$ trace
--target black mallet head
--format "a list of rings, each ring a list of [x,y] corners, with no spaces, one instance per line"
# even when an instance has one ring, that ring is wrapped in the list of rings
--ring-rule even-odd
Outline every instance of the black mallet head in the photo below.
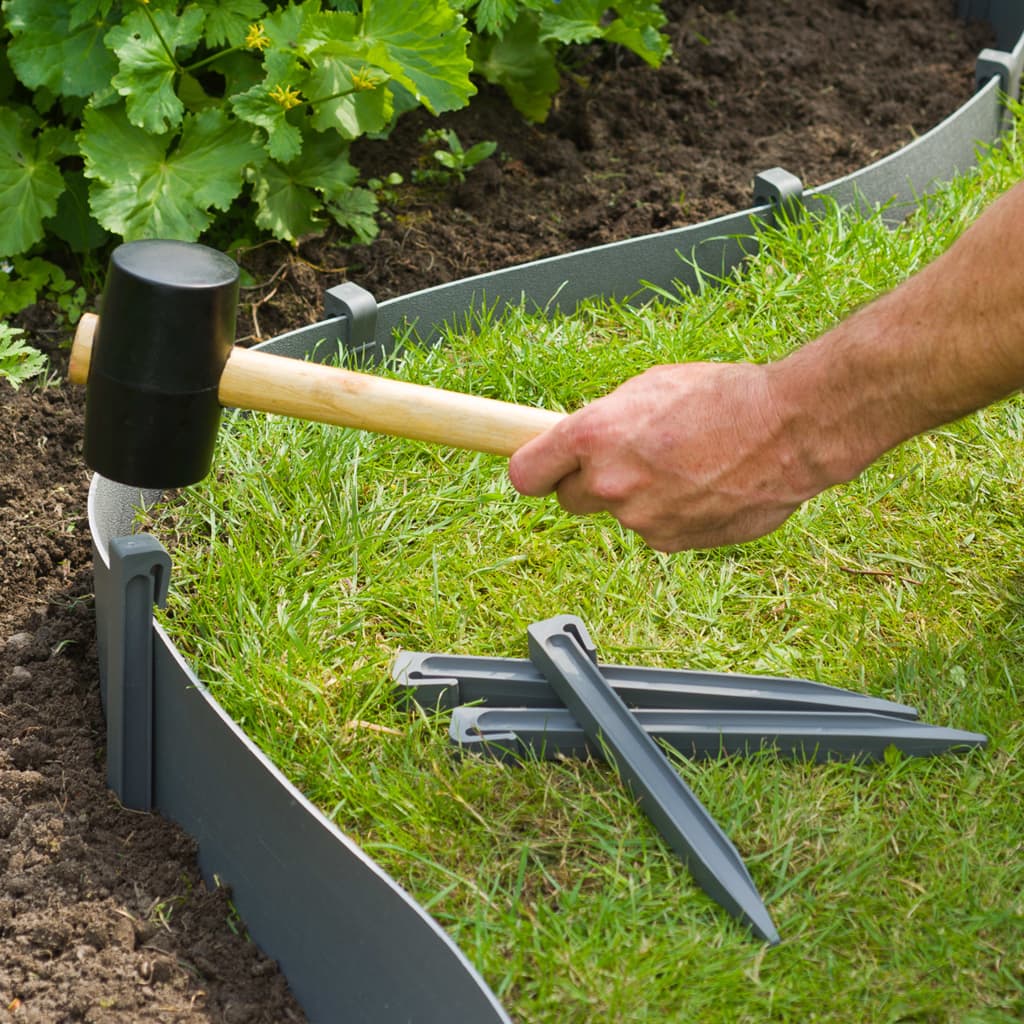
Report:
[[[89,466],[108,479],[143,488],[184,487],[203,478],[210,469],[220,414],[218,385],[233,344],[239,279],[238,266],[224,254],[198,244],[164,240],[144,240],[122,244],[111,254],[95,340],[88,368],[84,456]]]

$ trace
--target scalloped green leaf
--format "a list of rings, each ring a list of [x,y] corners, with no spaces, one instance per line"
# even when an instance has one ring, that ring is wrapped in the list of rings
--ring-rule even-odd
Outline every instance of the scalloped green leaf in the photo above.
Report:
[[[599,39],[626,47],[636,53],[651,65],[659,65],[669,51],[668,39],[657,30],[666,22],[666,17],[657,0],[624,0],[611,6],[605,0],[559,0],[556,5],[546,5],[540,17],[541,41],[552,41],[562,45],[585,43]]]
[[[514,22],[518,14],[520,6],[518,0],[480,0],[473,10],[473,19],[478,30],[494,34],[500,37],[506,28]]]
[[[319,190],[326,199],[333,199],[350,189],[360,174],[348,159],[349,146],[331,134],[308,136],[304,149],[302,159],[289,166],[289,171],[299,184]]]
[[[67,243],[72,252],[85,253],[99,249],[109,238],[109,233],[100,226],[90,212],[87,180],[81,171],[70,171],[65,174],[66,189],[59,198],[55,216],[47,221],[45,229]]]
[[[203,37],[208,45],[215,48],[224,45],[235,47],[243,45],[248,31],[249,25],[261,19],[266,13],[266,5],[260,0],[192,0],[205,14]]]
[[[473,65],[466,52],[471,38],[462,17],[446,3],[417,0],[401,5],[366,0],[362,17],[334,11],[310,13],[303,19],[295,45],[311,66],[311,75],[323,86],[316,93],[321,97],[329,97],[334,106],[318,112],[317,127],[330,126],[347,134],[381,131],[395,117],[395,97],[388,101],[372,94],[390,78],[389,93],[407,93],[433,113],[464,107],[476,90],[469,78]],[[351,99],[353,82],[365,96]]]
[[[291,4],[268,15],[262,23],[265,32],[275,49],[296,53],[302,50],[301,42],[304,34],[304,23],[317,16],[320,10],[319,0],[306,0],[302,3]]]
[[[94,179],[89,191],[94,216],[106,229],[127,239],[162,237],[194,241],[212,221],[211,209],[227,210],[241,190],[246,170],[266,159],[262,147],[252,139],[252,129],[244,123],[232,120],[221,110],[207,110],[184,118],[182,132],[154,136],[131,124],[122,108],[87,111],[80,139],[87,177]],[[126,152],[134,154],[131,161],[123,159]]]
[[[114,4],[114,0],[72,0],[70,5],[69,20],[71,28],[76,28],[97,17],[106,18]]]
[[[542,123],[550,112],[551,98],[561,83],[553,48],[540,40],[538,19],[528,14],[524,14],[500,37],[478,37],[472,50],[476,71],[489,82],[503,88],[517,109],[529,120]]]
[[[500,37],[524,11],[542,12],[555,4],[559,4],[562,0],[448,0],[455,10],[469,18],[478,34],[490,34]]]
[[[23,331],[0,323],[0,380],[5,381],[16,391],[21,384],[43,372],[48,364],[46,356],[40,351],[26,344],[21,338]]]
[[[544,11],[540,19],[542,41],[554,41],[564,45],[590,42],[601,37],[603,33],[602,17],[607,4],[602,0],[562,0],[557,5]]]
[[[378,235],[379,229],[376,217],[378,210],[378,200],[373,192],[364,188],[349,188],[327,204],[328,211],[339,225],[350,230],[358,243],[368,244]]]
[[[318,215],[322,209],[322,200],[312,189],[300,183],[301,173],[286,168],[276,161],[270,161],[253,174],[253,198],[257,205],[256,223],[278,238],[294,242],[304,235],[322,229],[324,222]]]
[[[669,39],[659,30],[667,23],[667,17],[658,0],[619,0],[614,9],[618,16],[606,26],[604,37],[606,41],[628,48],[652,66],[659,66],[669,54],[671,49]]]
[[[266,76],[247,90],[232,97],[229,102],[232,109],[238,117],[265,130],[268,138],[267,149],[273,159],[286,163],[298,156],[302,148],[302,132],[289,115],[292,103],[298,105],[300,96],[305,86],[306,74],[295,55],[287,51],[270,50],[265,61]],[[294,96],[294,100],[287,100],[284,95],[285,89]]]
[[[119,94],[125,97],[129,119],[134,124],[158,134],[180,124],[185,109],[175,90],[175,81],[180,69],[175,56],[179,50],[190,52],[201,40],[205,12],[191,5],[180,15],[159,9],[149,12],[135,11],[107,34],[106,41],[113,49],[119,61],[119,70],[112,83]],[[151,16],[160,32],[154,31]]]
[[[382,72],[434,113],[463,107],[476,91],[469,78],[473,66],[466,53],[471,36],[464,27],[462,17],[444,3],[415,0],[403,6],[366,0],[362,19],[338,12],[322,12],[305,18],[298,47],[321,74],[328,63],[336,60],[357,71],[364,67]]]
[[[340,58],[322,59],[316,62],[309,75],[308,88],[313,109],[312,124],[317,131],[335,130],[349,140],[383,130],[394,118],[394,95],[386,86],[389,77],[386,73],[356,61]]]
[[[337,48],[333,52],[349,53],[354,54],[361,52],[363,45],[359,37],[360,20],[358,14],[336,11],[306,11],[296,43],[303,56],[309,56],[325,45]]]
[[[324,200],[340,204],[347,193],[352,191],[359,172],[348,161],[348,147],[331,134],[308,136],[301,158],[286,165],[271,161],[251,175],[254,183],[253,195],[258,207],[256,222],[279,238],[294,241],[306,234],[323,228],[322,212]]]
[[[271,91],[265,83],[261,83],[231,99],[231,106],[236,115],[244,121],[262,128],[267,132],[267,150],[272,158],[286,162],[298,156],[302,148],[302,130],[288,120],[288,111],[271,97]]]
[[[66,186],[56,163],[67,134],[64,130],[44,130],[37,133],[39,122],[31,112],[20,113],[11,108],[0,108],[0,210],[17,211],[16,215],[0,218],[0,256],[14,255],[25,251],[43,237],[45,220],[55,214],[59,198]]]
[[[617,19],[609,25],[605,32],[606,41],[620,45],[634,52],[650,65],[656,67],[662,63],[670,51],[669,40],[652,25],[630,26],[621,19]]]
[[[412,0],[404,4],[365,0],[361,29],[367,63],[376,65],[407,89],[433,114],[464,107],[476,90],[469,78],[473,68],[467,52],[470,36],[461,17],[446,4],[432,0]]]
[[[47,89],[58,95],[86,97],[107,86],[117,69],[116,59],[103,43],[110,26],[108,21],[109,5],[98,4],[89,19],[82,22],[80,5],[61,0],[8,0],[4,5],[4,17],[12,38],[7,49],[7,55],[14,72],[22,83],[32,90]]]

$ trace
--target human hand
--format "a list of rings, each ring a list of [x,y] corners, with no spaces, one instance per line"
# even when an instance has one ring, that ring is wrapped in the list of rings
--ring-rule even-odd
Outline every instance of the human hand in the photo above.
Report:
[[[508,464],[511,483],[523,494],[539,496],[556,491],[561,506],[573,514],[607,511],[656,549],[668,552],[748,541],[776,529],[803,501],[821,488],[809,483],[790,446],[786,425],[772,390],[770,369],[751,364],[692,363],[656,366],[576,412],[518,450]]]

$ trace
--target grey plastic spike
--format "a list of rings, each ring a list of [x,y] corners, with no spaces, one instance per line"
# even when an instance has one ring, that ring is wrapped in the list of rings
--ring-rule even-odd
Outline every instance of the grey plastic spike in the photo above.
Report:
[[[737,850],[606,681],[597,665],[588,655],[589,636],[583,623],[574,616],[560,616],[528,626],[530,658],[551,684],[593,743],[605,746],[635,798],[667,842],[688,867],[698,884],[731,914],[746,923],[756,935],[772,945],[779,943],[779,934]]]
[[[988,742],[985,735],[873,714],[764,711],[655,710],[641,709],[631,714],[648,735],[688,758],[709,758],[724,755],[744,755],[768,749],[781,758],[808,759],[820,762],[839,760],[873,761],[882,759],[890,746],[906,756],[925,757],[982,747]],[[590,742],[572,714],[564,708],[505,708],[459,707],[452,711],[450,739],[463,752],[478,752],[502,759],[603,756],[601,745]]]
[[[601,664],[601,672],[626,704],[633,708],[808,711],[869,713],[913,720],[919,716],[913,707],[805,679]],[[559,707],[563,702],[529,659],[482,657],[401,651],[393,661],[392,679],[426,710],[447,709],[471,703],[497,707]]]

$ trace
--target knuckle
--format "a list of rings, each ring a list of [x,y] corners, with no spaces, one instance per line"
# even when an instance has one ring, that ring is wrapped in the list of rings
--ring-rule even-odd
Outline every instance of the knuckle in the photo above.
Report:
[[[608,508],[613,509],[629,500],[636,490],[628,478],[616,473],[594,473],[588,481],[589,489],[595,498]]]

